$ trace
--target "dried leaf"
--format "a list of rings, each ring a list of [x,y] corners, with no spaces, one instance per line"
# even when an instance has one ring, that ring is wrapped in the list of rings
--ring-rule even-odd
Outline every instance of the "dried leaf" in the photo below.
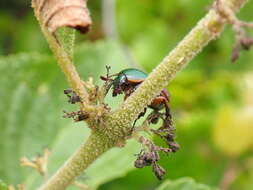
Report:
[[[40,16],[40,17],[42,24],[46,26],[51,33],[54,33],[58,28],[63,27],[69,27],[74,28],[78,30],[83,33],[87,32],[89,30],[91,23],[91,19],[89,15],[89,12],[86,5],[86,0],[32,0],[32,5],[37,12]]]

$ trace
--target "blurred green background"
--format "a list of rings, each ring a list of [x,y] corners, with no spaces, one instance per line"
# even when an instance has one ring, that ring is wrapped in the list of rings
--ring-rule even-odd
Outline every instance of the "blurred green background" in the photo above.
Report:
[[[107,153],[90,168],[77,180],[89,185],[90,189],[109,190],[141,190],[166,189],[171,190],[206,189],[219,188],[223,190],[249,190],[253,188],[253,51],[243,52],[236,64],[231,64],[230,57],[234,41],[233,33],[229,25],[218,40],[209,44],[171,83],[168,88],[171,94],[171,105],[175,124],[177,128],[177,140],[182,148],[175,154],[168,156],[162,156],[160,163],[167,171],[164,181],[157,181],[150,168],[140,169],[134,169],[133,162],[140,148],[135,142],[130,142],[128,146],[122,150],[115,149]],[[51,53],[34,16],[29,1],[2,0],[0,4],[0,157],[0,190],[2,181],[8,184],[16,184],[25,183],[28,189],[33,189],[42,180],[31,168],[20,168],[19,159],[23,156],[31,157],[43,152],[43,148],[48,147],[52,151],[49,164],[49,170],[52,174],[80,144],[88,135],[89,131],[81,124],[74,124],[69,120],[62,118],[62,110],[76,110],[75,106],[67,105],[67,101],[62,92],[68,86]],[[100,85],[99,76],[105,73],[105,65],[111,65],[113,72],[129,67],[138,67],[150,73],[163,58],[191,29],[205,14],[210,7],[212,1],[194,0],[102,0],[90,0],[88,3],[93,21],[92,29],[88,35],[76,34],[75,62],[82,77],[85,81],[90,75]],[[239,17],[244,20],[252,21],[253,4],[251,0],[241,11]],[[108,97],[108,103],[113,106],[119,105],[123,98],[118,98],[116,103],[112,105],[112,99]],[[169,184],[159,187],[165,181]],[[158,144],[160,139],[154,139]],[[69,189],[79,189],[73,186]],[[253,36],[252,31],[247,32]]]

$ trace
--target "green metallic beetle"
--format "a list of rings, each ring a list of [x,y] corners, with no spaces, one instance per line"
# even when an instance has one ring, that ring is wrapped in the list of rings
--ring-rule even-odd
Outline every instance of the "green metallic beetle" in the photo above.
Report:
[[[147,77],[148,75],[142,71],[134,68],[129,68],[123,70],[118,73],[111,75],[107,74],[107,76],[106,77],[102,76],[100,78],[105,81],[109,81],[109,86],[108,84],[107,93],[111,87],[113,91],[112,94],[113,97],[123,93],[125,95],[123,99],[127,99],[139,86]],[[158,111],[165,107],[166,111],[166,116],[167,118],[171,118],[169,102],[170,100],[168,91],[164,88],[159,95],[153,99],[152,103],[147,107],[149,107],[156,111]],[[143,115],[145,114],[145,110],[142,114]],[[111,68],[107,68],[108,70]]]

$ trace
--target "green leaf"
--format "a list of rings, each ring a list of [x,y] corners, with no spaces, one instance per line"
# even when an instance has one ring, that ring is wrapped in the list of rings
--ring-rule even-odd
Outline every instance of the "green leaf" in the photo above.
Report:
[[[8,186],[0,179],[0,190],[8,190]]]
[[[78,147],[87,138],[89,131],[84,125],[84,123],[71,123],[71,120],[62,118],[62,110],[72,111],[78,109],[77,106],[67,105],[67,99],[63,93],[63,89],[69,88],[63,75],[52,57],[38,54],[20,54],[14,56],[0,57],[0,99],[1,103],[0,110],[0,175],[3,180],[10,184],[14,184],[25,183],[28,189],[35,189],[41,182],[41,177],[30,168],[21,168],[19,165],[19,160],[23,155],[31,158],[37,154],[42,152],[45,147],[49,147],[52,152],[50,157],[49,170],[50,174],[54,173],[57,168],[61,166],[64,162]],[[116,42],[100,42],[91,44],[84,44],[78,48],[75,55],[77,67],[84,81],[91,75],[97,83],[103,83],[99,81],[99,76],[106,73],[105,65],[110,65],[112,68],[112,72],[117,72],[121,69],[128,67],[128,63],[122,54],[120,47]],[[90,168],[85,175],[89,184],[94,187],[109,180],[123,175],[128,171],[132,169],[132,162],[137,146],[132,142],[124,149],[116,149],[109,153],[107,153]],[[103,168],[107,175],[99,171],[100,165],[107,164],[112,159],[114,168],[107,167]],[[120,104],[113,99],[113,104]],[[110,104],[111,99],[108,97],[107,101]],[[93,176],[96,172],[96,176],[93,180]],[[120,167],[122,163],[125,167]]]
[[[163,182],[156,190],[218,190],[218,189],[210,187],[206,186],[208,185],[200,184],[196,183],[192,178],[182,178],[174,181],[168,180]]]

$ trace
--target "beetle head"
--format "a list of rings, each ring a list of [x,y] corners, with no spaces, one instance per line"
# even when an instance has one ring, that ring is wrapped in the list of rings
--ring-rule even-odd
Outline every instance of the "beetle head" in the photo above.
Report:
[[[122,93],[124,89],[121,87],[123,87],[126,80],[125,77],[122,78],[118,76],[119,77],[117,77],[112,81],[113,89],[112,96],[114,97],[118,95],[118,94],[122,94]]]

